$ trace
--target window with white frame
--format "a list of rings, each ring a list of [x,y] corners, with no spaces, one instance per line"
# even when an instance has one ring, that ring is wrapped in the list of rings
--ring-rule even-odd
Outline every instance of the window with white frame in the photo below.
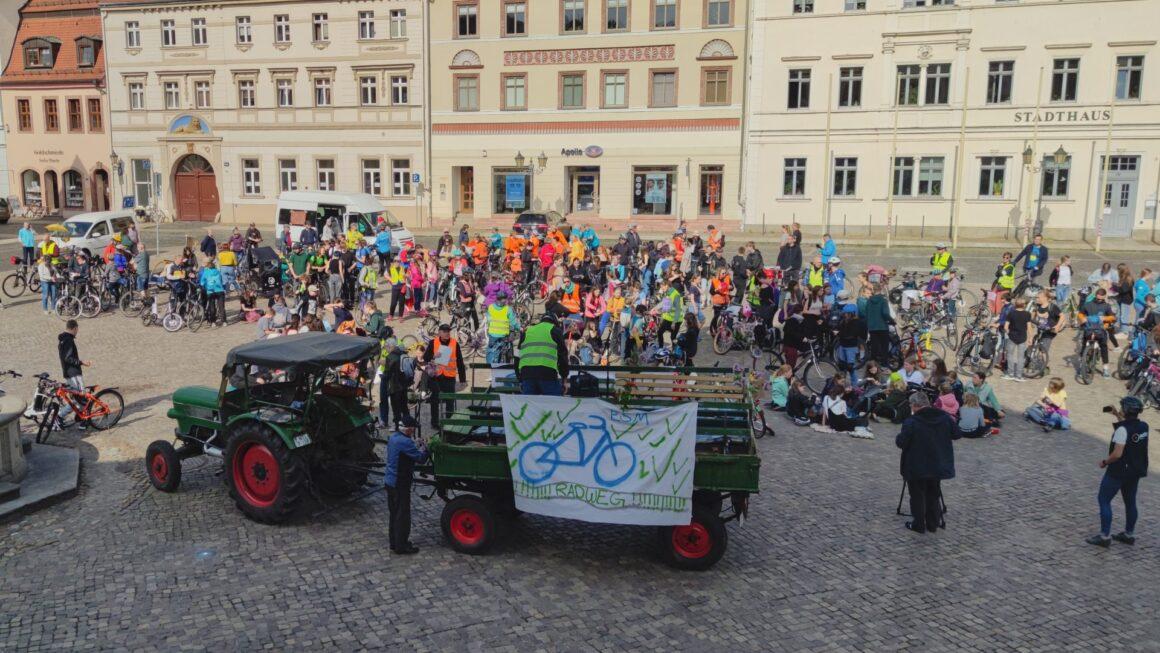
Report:
[[[479,75],[462,75],[455,78],[456,92],[456,96],[455,111],[479,111]]]
[[[835,157],[834,161],[833,196],[852,196],[856,195],[857,181],[857,157]]]
[[[1013,80],[1014,61],[993,61],[988,63],[987,100],[988,104],[1010,103],[1011,99]]]
[[[844,10],[848,12],[851,11],[862,11],[866,9],[866,0],[845,0],[844,5]]]
[[[809,108],[810,86],[810,81],[811,73],[810,69],[789,69],[787,106],[791,109]]]
[[[195,107],[201,109],[210,108],[212,104],[212,95],[210,81],[195,81]]]
[[[577,73],[570,73],[562,76],[561,81],[561,108],[570,109],[584,108],[585,102],[585,75]]]
[[[609,32],[624,31],[629,28],[628,0],[605,0],[605,20],[606,18],[605,31]]]
[[[382,190],[382,186],[381,165],[379,159],[362,159],[363,192],[380,197]]]
[[[362,76],[359,78],[360,98],[360,104],[363,106],[372,106],[378,104],[378,78],[375,76]]]
[[[317,188],[321,191],[332,191],[336,190],[336,184],[335,161],[332,159],[320,159],[316,161],[317,179]]]
[[[152,167],[151,160],[147,159],[131,159],[130,164],[133,188],[133,193],[136,199],[136,205],[139,207],[145,207],[150,205],[152,201]]]
[[[238,81],[238,95],[239,101],[238,103],[240,108],[254,108],[256,105],[256,85],[254,80],[250,79],[243,79]]]
[[[315,102],[315,106],[320,107],[328,107],[332,105],[332,80],[328,77],[316,77],[314,80]]]
[[[1004,192],[1006,165],[1007,157],[985,156],[980,159],[979,197],[1004,197]]]
[[[585,14],[585,6],[586,0],[562,0],[562,30],[566,33],[582,33],[586,31]]]
[[[457,38],[473,38],[478,36],[478,6],[474,4],[460,4],[456,6],[456,16],[457,20],[456,29],[456,34]]]
[[[1054,59],[1052,77],[1051,101],[1060,102],[1066,102],[1075,101],[1077,96],[1079,66],[1080,60],[1076,58]]]
[[[705,23],[707,27],[726,27],[732,24],[732,0],[707,0]]]
[[[141,39],[140,26],[138,21],[125,21],[126,47],[129,48],[141,48]]]
[[[508,1],[503,4],[504,11],[503,36],[525,36],[527,33],[527,2],[518,2]]]
[[[407,14],[405,9],[395,9],[390,11],[390,38],[395,39],[405,38],[407,35]]]
[[[915,158],[908,156],[894,157],[892,169],[892,194],[895,196],[910,196],[913,192],[913,183],[915,168]]]
[[[622,108],[627,106],[627,73],[621,72],[611,72],[603,74],[603,108]]]
[[[312,17],[312,38],[313,42],[329,42],[329,22],[327,13],[315,13]]]
[[[293,89],[293,80],[288,78],[281,78],[276,81],[276,91],[278,106],[282,108],[289,108],[294,106]]]
[[[920,97],[919,92],[921,80],[921,66],[916,64],[897,65],[897,104],[901,106],[918,105]]]
[[[252,43],[252,24],[250,16],[237,16],[235,20],[236,42],[239,44],[248,44]]]
[[[929,6],[940,6],[947,5],[945,6],[955,5],[954,0],[904,0],[903,5],[904,8],[917,8]]]
[[[863,67],[841,67],[839,79],[839,100],[838,105],[841,107],[857,107],[861,105],[861,95],[863,80]]]
[[[375,29],[376,25],[373,11],[360,11],[358,14],[358,31],[359,39],[367,40],[376,38],[376,34]]]
[[[258,159],[242,159],[243,183],[243,194],[247,196],[257,196],[261,195],[261,181],[260,168]]]
[[[410,161],[406,159],[391,159],[392,177],[392,192],[393,196],[411,196],[411,178]]]
[[[814,0],[793,0],[793,13],[797,14],[806,13],[813,13],[814,9]]]
[[[191,21],[191,41],[194,46],[204,46],[208,45],[208,38],[206,18],[193,18]]]
[[[167,47],[176,45],[176,33],[175,20],[161,20],[161,27],[162,45]]]
[[[279,159],[279,168],[280,190],[283,192],[297,190],[298,185],[297,168],[297,162],[293,159]]]
[[[169,110],[179,109],[181,104],[180,97],[180,86],[178,82],[174,81],[168,81],[163,83],[164,104],[165,108]]]
[[[654,6],[654,12],[652,25],[653,29],[672,29],[676,28],[678,23],[677,14],[677,0],[653,0]]]
[[[806,181],[806,158],[784,158],[783,189],[783,196],[799,197],[805,195]]]
[[[1116,100],[1139,100],[1141,96],[1142,74],[1144,57],[1139,55],[1119,56],[1116,60]]]
[[[391,102],[395,105],[409,105],[409,82],[408,77],[401,75],[397,75],[390,78],[391,88]]]
[[[526,74],[512,74],[503,76],[503,86],[504,90],[503,103],[503,109],[508,110],[522,110],[527,108],[526,86],[527,82]]]
[[[144,84],[141,82],[131,82],[128,84],[129,98],[129,106],[130,110],[145,110],[145,97]]]
[[[949,103],[949,94],[951,67],[950,63],[927,64],[926,73],[925,105],[940,105]]]
[[[919,161],[919,169],[917,191],[918,196],[941,197],[943,193],[944,165],[944,157],[922,157]]]
[[[289,43],[291,39],[290,22],[289,14],[280,14],[275,16],[274,24],[275,28],[275,43]]]
[[[1058,165],[1054,162],[1054,155],[1048,155],[1043,158],[1042,165],[1042,193],[1043,197],[1064,198],[1068,196],[1071,159],[1069,155],[1064,164]]]

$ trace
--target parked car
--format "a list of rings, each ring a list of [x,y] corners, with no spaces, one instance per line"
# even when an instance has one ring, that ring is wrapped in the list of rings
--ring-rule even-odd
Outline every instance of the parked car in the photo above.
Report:
[[[544,212],[525,212],[520,214],[516,219],[511,229],[517,233],[533,233],[542,236],[546,235],[550,227],[554,227],[564,221],[563,215],[555,211],[548,211]]]
[[[0,224],[6,224],[9,222],[11,215],[11,208],[7,199],[3,198],[0,198]]]
[[[114,235],[123,233],[135,222],[133,209],[86,213],[69,218],[62,223],[63,230],[53,230],[60,234],[52,239],[62,248],[88,249],[90,253],[97,254],[106,247]]]

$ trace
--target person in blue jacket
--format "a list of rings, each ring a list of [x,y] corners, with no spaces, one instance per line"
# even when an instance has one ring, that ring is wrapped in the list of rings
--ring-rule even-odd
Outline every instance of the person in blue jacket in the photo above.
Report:
[[[832,239],[830,233],[823,234],[823,243],[817,246],[824,265],[828,265],[832,258],[836,256],[837,252],[836,248],[836,244]]]
[[[220,326],[225,326],[225,291],[222,274],[216,267],[216,258],[210,257],[199,273],[198,282],[206,292],[206,322]]]
[[[379,264],[379,277],[384,276],[390,263],[391,257],[392,237],[390,228],[385,224],[380,224],[375,239],[375,248]]]
[[[1048,260],[1049,254],[1049,250],[1047,246],[1043,244],[1043,238],[1041,234],[1037,234],[1033,237],[1033,241],[1025,246],[1015,258],[1012,263],[1017,265],[1023,260],[1023,271],[1032,279],[1042,274]]]
[[[425,447],[417,446],[412,438],[419,422],[409,414],[404,414],[399,421],[399,429],[388,438],[385,484],[388,495],[389,519],[389,538],[391,552],[404,555],[417,553],[420,549],[409,541],[411,525],[411,492],[414,465],[424,463],[429,455]]]

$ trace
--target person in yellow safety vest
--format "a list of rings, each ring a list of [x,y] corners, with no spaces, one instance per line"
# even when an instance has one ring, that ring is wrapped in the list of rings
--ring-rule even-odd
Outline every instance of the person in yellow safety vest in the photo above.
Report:
[[[997,266],[995,276],[996,278],[992,288],[994,291],[995,289],[1009,291],[1013,289],[1015,284],[1015,267],[1012,262],[1013,256],[1011,252],[1005,252],[1002,259],[1002,263]]]
[[[822,287],[825,282],[825,268],[822,262],[821,256],[817,255],[812,260],[810,266],[807,270],[807,283],[809,288]]]
[[[56,266],[60,264],[60,249],[56,242],[52,239],[51,234],[46,233],[42,242],[39,248],[41,257],[47,258],[52,266]]]
[[[430,401],[431,427],[438,428],[440,416],[439,403],[441,394],[451,393],[455,391],[455,384],[457,375],[460,383],[466,383],[466,370],[462,355],[457,341],[451,337],[451,327],[447,324],[441,324],[438,328],[437,336],[427,346],[420,360],[425,364],[435,364],[435,371],[429,381],[431,392]],[[443,409],[448,416],[454,411],[455,405],[454,400],[443,401]]]
[[[760,305],[760,293],[761,287],[759,281],[759,276],[764,276],[764,274],[754,274],[749,277],[747,284],[745,298],[751,309],[757,309]]]
[[[569,369],[567,347],[556,316],[551,313],[545,313],[537,324],[527,327],[518,344],[516,363],[516,376],[520,383],[521,393],[527,395],[545,395],[560,396],[565,392]]]
[[[493,367],[500,364],[500,343],[509,338],[512,331],[519,329],[518,319],[513,309],[508,303],[508,293],[501,290],[496,296],[496,300],[486,308],[488,343],[486,353],[486,362]]]
[[[948,250],[945,242],[940,242],[936,244],[936,251],[930,258],[930,263],[933,274],[944,274],[946,270],[953,266],[954,261],[953,256]]]
[[[662,301],[661,305],[663,310],[661,315],[662,321],[657,332],[657,347],[664,347],[664,334],[669,332],[671,345],[675,346],[677,342],[677,337],[681,326],[684,321],[685,308],[683,298],[683,283],[679,278],[675,278],[667,288],[663,284],[660,294]]]

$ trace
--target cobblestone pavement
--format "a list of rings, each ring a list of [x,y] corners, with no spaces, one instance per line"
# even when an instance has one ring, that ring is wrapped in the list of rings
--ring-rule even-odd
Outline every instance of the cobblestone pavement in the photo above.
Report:
[[[232,506],[213,460],[190,460],[178,494],[154,492],[145,477],[141,457],[147,442],[172,433],[164,414],[173,388],[186,383],[214,383],[226,349],[253,337],[248,325],[173,335],[115,315],[81,323],[81,355],[94,360],[87,382],[121,386],[129,406],[119,427],[103,433],[66,432],[60,442],[80,449],[85,463],[79,497],[0,527],[0,650],[494,650],[931,651],[1160,650],[1160,621],[1155,618],[1160,551],[1156,543],[1157,486],[1151,477],[1141,484],[1139,543],[1102,550],[1081,543],[1097,526],[1095,495],[1110,428],[1099,407],[1119,396],[1117,382],[1100,379],[1088,388],[1069,383],[1076,430],[1045,433],[1012,416],[1000,437],[957,443],[958,478],[945,484],[948,530],[923,537],[905,531],[895,510],[900,484],[893,426],[876,423],[872,441],[800,429],[775,416],[776,437],[760,440],[763,488],[745,525],[729,524],[730,547],[721,563],[707,573],[677,573],[656,561],[649,529],[594,525],[524,515],[494,553],[481,558],[455,554],[440,541],[438,501],[416,501],[414,540],[423,550],[418,556],[393,557],[386,551],[386,500],[382,493],[321,518],[273,528],[248,521]],[[0,367],[58,374],[54,338],[62,325],[26,299],[0,314]],[[1042,384],[996,381],[1001,397],[1014,413],[1032,400]],[[27,379],[5,389],[24,398],[32,391]]]

